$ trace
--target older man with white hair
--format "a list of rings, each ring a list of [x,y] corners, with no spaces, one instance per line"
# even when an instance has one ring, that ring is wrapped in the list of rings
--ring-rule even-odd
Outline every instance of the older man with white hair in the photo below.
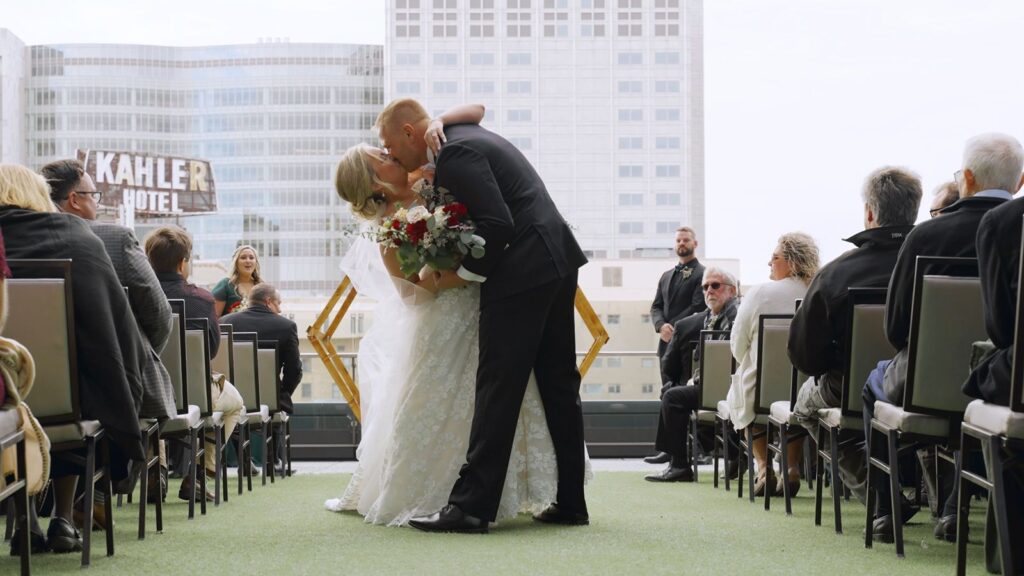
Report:
[[[895,404],[901,404],[906,380],[909,354],[908,345],[916,261],[918,256],[977,257],[976,238],[981,220],[991,210],[1009,201],[1019,185],[1021,176],[1021,144],[1014,138],[1005,134],[988,133],[971,138],[965,145],[962,168],[953,175],[960,188],[960,200],[943,210],[942,216],[918,224],[908,236],[900,253],[890,282],[885,314],[886,336],[898,353],[891,361],[884,361],[871,373],[863,389],[865,429],[868,433],[876,399]],[[879,495],[873,531],[880,541],[892,541],[893,531],[888,485],[879,484]],[[946,501],[945,511],[936,529],[936,537],[946,538],[955,537],[956,515],[955,497]],[[946,272],[936,268],[929,273],[940,274]],[[905,513],[900,516],[905,520],[910,516]]]
[[[691,342],[698,339],[702,330],[730,330],[736,315],[738,282],[732,274],[723,269],[712,266],[705,269],[701,285],[707,310],[693,314],[676,322],[673,333],[662,359],[662,370],[665,387],[662,398],[661,413],[655,447],[660,453],[644,460],[650,463],[669,463],[668,467],[660,473],[647,476],[647,481],[660,482],[690,482],[694,480],[692,473],[691,460],[686,440],[691,415],[698,407],[700,396],[699,374],[690,378],[687,368],[691,361]]]

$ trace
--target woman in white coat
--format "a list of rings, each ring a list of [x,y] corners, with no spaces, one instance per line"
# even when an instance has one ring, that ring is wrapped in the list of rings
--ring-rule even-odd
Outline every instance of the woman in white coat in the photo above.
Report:
[[[803,233],[789,233],[781,236],[769,262],[771,269],[770,282],[753,287],[742,299],[731,333],[731,347],[733,355],[738,364],[727,398],[734,427],[738,432],[752,424],[755,418],[755,384],[757,377],[758,319],[763,314],[793,314],[795,300],[803,298],[809,284],[819,268],[819,251],[812,237]],[[775,479],[767,463],[767,441],[763,436],[754,442],[752,449],[759,473],[755,487],[755,495],[762,495],[765,489],[776,491]],[[802,451],[802,441],[789,443],[789,463],[799,462]],[[793,486],[799,487],[799,468],[792,467],[787,472],[787,481]]]

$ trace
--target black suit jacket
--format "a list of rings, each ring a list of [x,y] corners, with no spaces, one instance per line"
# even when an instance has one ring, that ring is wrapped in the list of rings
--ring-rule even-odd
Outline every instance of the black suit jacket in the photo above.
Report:
[[[278,393],[280,409],[290,414],[293,410],[292,395],[302,378],[302,371],[296,323],[275,313],[262,304],[251,304],[247,309],[221,317],[221,323],[232,325],[236,332],[256,332],[259,340],[278,341],[280,387]]]
[[[898,401],[902,398],[908,361],[908,343],[912,307],[914,276],[917,256],[933,256],[977,258],[976,237],[981,218],[990,210],[1007,201],[999,198],[973,196],[960,200],[942,211],[942,215],[918,224],[908,235],[899,253],[888,289],[885,317],[886,337],[898,352],[890,366],[886,369],[884,385],[891,401]],[[931,269],[928,273],[939,274],[952,272],[947,270]]]
[[[142,437],[138,421],[143,391],[141,366],[147,347],[138,329],[124,290],[101,240],[93,233],[85,220],[71,214],[37,212],[4,205],[0,210],[0,226],[3,230],[7,259],[71,259],[72,289],[81,407],[84,418],[100,420],[107,432],[130,458],[143,459]],[[48,360],[36,357],[37,364]]]
[[[181,299],[185,301],[186,329],[197,329],[198,323],[191,321],[195,319],[207,319],[206,327],[208,338],[211,358],[216,357],[220,343],[220,332],[218,319],[214,305],[214,298],[210,292],[193,284],[187,283],[184,278],[176,272],[162,273],[158,272],[157,277],[165,294],[168,299]]]
[[[670,291],[670,285],[675,269],[668,270],[660,278],[656,295],[651,305],[651,320],[654,326],[655,332],[659,332],[664,324],[668,323],[673,325],[681,319],[706,309],[701,287],[705,267],[695,258],[684,266],[690,271],[689,275],[677,284],[675,291]],[[659,339],[658,352],[659,357],[663,355],[667,344]]]
[[[540,177],[522,154],[504,138],[476,125],[455,125],[444,128],[447,140],[437,160],[435,184],[446,189],[465,205],[476,226],[476,234],[485,239],[485,254],[481,259],[467,258],[462,263],[466,270],[488,279],[481,286],[481,303],[488,303],[567,276],[587,261],[569,227],[557,209]]]
[[[969,396],[1005,406],[1009,404],[1015,322],[1017,311],[1016,300],[1019,287],[1019,272],[1022,219],[1024,215],[1024,198],[1018,198],[993,209],[982,218],[977,235],[977,246],[986,330],[997,351],[982,361],[971,374],[963,389],[964,393]]]

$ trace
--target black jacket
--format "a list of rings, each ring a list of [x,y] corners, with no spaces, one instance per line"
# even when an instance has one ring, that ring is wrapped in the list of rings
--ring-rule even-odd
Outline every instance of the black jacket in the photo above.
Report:
[[[699,376],[692,374],[693,359],[699,359],[699,349],[695,349],[694,343],[699,340],[701,330],[731,330],[736,315],[739,299],[735,296],[725,307],[712,324],[708,324],[711,312],[709,308],[691,315],[674,323],[674,333],[661,359],[662,385],[667,386],[685,385],[692,377],[698,385]]]
[[[220,332],[218,319],[214,305],[214,298],[210,292],[193,284],[189,284],[176,272],[163,273],[158,271],[157,277],[165,294],[168,299],[183,299],[185,303],[186,328],[196,329],[199,324],[189,321],[193,319],[206,319],[210,353],[211,358],[216,357],[220,343]]]
[[[886,336],[898,353],[884,373],[884,387],[891,401],[898,401],[903,395],[909,358],[908,346],[914,285],[914,276],[917,256],[935,256],[977,258],[976,237],[981,218],[990,210],[1006,202],[1003,198],[973,196],[958,201],[942,211],[942,215],[918,224],[907,237],[897,259],[888,290],[885,316]],[[928,272],[934,274],[949,273],[953,271],[932,268]]]
[[[1009,403],[1016,312],[1016,300],[1019,287],[1019,272],[1022,219],[1024,215],[1024,198],[1018,198],[993,209],[982,218],[977,235],[977,246],[987,334],[997,349],[995,353],[984,360],[971,374],[963,389],[966,395],[1008,407]]]
[[[275,313],[263,304],[252,304],[244,310],[223,316],[220,323],[232,325],[236,332],[256,332],[259,340],[278,341],[278,349],[280,385],[278,399],[281,410],[290,414],[293,410],[292,395],[302,378],[302,369],[296,323]]]
[[[676,272],[675,268],[665,271],[659,281],[657,291],[651,306],[651,319],[655,332],[659,332],[665,323],[674,325],[679,320],[706,309],[701,286],[705,268],[696,258],[685,265],[683,270],[678,273],[683,275],[683,279],[678,282],[674,291],[670,290],[671,280]],[[659,340],[658,353],[660,357],[666,349],[666,342]]]
[[[541,178],[523,155],[507,140],[479,126],[466,124],[445,127],[446,141],[437,160],[434,184],[447,190],[466,206],[476,226],[476,234],[485,239],[485,254],[481,259],[467,258],[462,263],[466,270],[488,279],[481,286],[481,301],[485,304],[567,276],[573,273],[587,261],[569,227],[549,195]]]
[[[835,406],[840,402],[845,358],[845,338],[848,332],[848,299],[850,287],[887,288],[900,250],[907,235],[912,229],[913,225],[875,228],[863,231],[845,240],[857,247],[844,253],[822,268],[811,282],[802,304],[795,315],[790,328],[788,350],[791,361],[802,373],[819,377]]]
[[[0,210],[0,226],[3,230],[7,259],[71,259],[72,288],[81,406],[83,418],[99,420],[109,435],[130,458],[143,458],[142,438],[138,420],[143,391],[141,366],[147,347],[138,329],[126,295],[102,242],[91,230],[86,221],[72,214],[38,212],[4,205]],[[46,358],[36,358],[36,362],[46,362]]]

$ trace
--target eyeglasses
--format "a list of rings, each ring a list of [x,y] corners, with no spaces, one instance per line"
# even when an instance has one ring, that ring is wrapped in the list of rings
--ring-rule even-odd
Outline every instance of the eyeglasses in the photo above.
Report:
[[[95,201],[98,202],[102,195],[102,192],[98,191],[94,191],[74,190],[74,193],[84,196],[92,196]]]
[[[719,282],[711,282],[702,285],[701,287],[703,291],[713,290],[717,291],[723,286],[734,286],[731,284]]]
[[[963,179],[963,171],[962,169],[954,172],[954,180],[957,185],[960,186]]]

